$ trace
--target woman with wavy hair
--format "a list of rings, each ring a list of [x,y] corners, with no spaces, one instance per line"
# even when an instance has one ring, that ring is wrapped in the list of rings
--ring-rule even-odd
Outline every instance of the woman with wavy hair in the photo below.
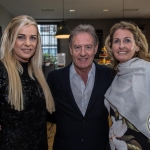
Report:
[[[142,32],[137,25],[129,22],[121,21],[121,22],[114,24],[110,30],[110,33],[106,39],[105,44],[110,58],[112,63],[112,67],[117,69],[118,71],[110,87],[107,91],[105,95],[105,105],[109,112],[111,120],[109,135],[111,150],[136,150],[134,149],[143,150],[148,150],[150,147],[150,86],[150,55],[148,49],[148,44],[145,36]]]
[[[30,150],[28,149],[36,150],[47,150],[47,131],[46,127],[47,115],[47,111],[51,113],[54,111],[54,104],[52,96],[42,71],[42,53],[40,37],[36,21],[31,17],[26,15],[22,15],[16,17],[12,19],[6,28],[4,32],[1,40],[0,57],[0,122],[1,126],[0,135],[0,150]]]

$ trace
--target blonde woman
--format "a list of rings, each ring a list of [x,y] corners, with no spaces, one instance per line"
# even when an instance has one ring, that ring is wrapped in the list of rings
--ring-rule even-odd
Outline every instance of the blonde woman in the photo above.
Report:
[[[40,36],[38,30],[37,24],[33,18],[25,15],[21,15],[12,19],[6,28],[3,34],[1,43],[0,54],[0,122],[1,126],[0,137],[0,149],[3,150],[39,150],[47,150],[47,142],[46,127],[47,111],[51,113],[54,111],[54,105],[50,90],[45,80],[42,70],[42,52],[41,47]]]
[[[118,70],[118,72],[112,83],[112,84],[105,94],[105,105],[109,112],[111,119],[112,123],[110,126],[109,135],[111,150],[146,150],[150,149],[150,55],[148,51],[148,44],[145,36],[139,28],[138,26],[129,22],[122,21],[113,25],[111,29],[110,28],[110,33],[106,39],[105,44],[112,62],[112,66]]]

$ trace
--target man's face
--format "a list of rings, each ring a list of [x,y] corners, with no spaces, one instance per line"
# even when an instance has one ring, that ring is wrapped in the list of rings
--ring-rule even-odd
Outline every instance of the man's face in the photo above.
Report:
[[[80,33],[74,36],[72,40],[72,45],[70,49],[70,52],[72,56],[75,67],[75,68],[77,72],[81,70],[88,71],[91,69],[93,60],[94,60],[94,55],[95,55],[97,51],[98,45],[95,46],[94,44],[94,40],[92,36],[88,33],[84,32],[82,33]]]

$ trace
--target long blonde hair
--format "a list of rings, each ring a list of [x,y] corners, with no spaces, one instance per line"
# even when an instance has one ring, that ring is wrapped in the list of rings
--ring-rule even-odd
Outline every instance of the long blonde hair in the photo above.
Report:
[[[1,41],[0,55],[0,59],[3,63],[6,68],[8,75],[9,85],[8,94],[8,98],[9,102],[13,107],[14,105],[14,109],[19,111],[24,109],[23,100],[24,102],[23,97],[22,84],[20,78],[19,73],[23,73],[23,69],[18,60],[15,58],[13,50],[16,39],[19,31],[25,26],[34,25],[37,29],[37,43],[36,50],[33,56],[30,58],[28,66],[28,70],[29,76],[33,79],[34,79],[33,75],[36,77],[41,86],[43,90],[46,101],[46,106],[47,110],[51,113],[55,110],[54,107],[54,102],[51,93],[44,76],[43,74],[42,67],[42,52],[40,36],[37,25],[36,21],[31,17],[26,15],[22,15],[16,17],[12,19],[6,28],[3,34]]]
[[[116,30],[121,29],[126,29],[130,31],[133,35],[136,45],[139,46],[140,49],[139,50],[134,56],[134,57],[138,57],[145,60],[150,62],[150,54],[148,48],[148,44],[145,36],[139,28],[138,26],[130,22],[122,21],[118,23],[117,23],[112,26],[110,30],[110,34],[107,37],[105,41],[105,45],[107,50],[108,50],[108,54],[111,60],[111,61],[113,68],[117,68],[117,67],[119,63],[119,61],[115,58],[111,49],[112,47],[113,36]]]

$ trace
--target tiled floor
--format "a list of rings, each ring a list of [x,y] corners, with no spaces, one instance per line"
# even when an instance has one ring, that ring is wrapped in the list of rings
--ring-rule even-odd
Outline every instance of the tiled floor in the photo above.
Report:
[[[51,122],[47,122],[47,129],[48,143],[48,150],[52,150],[53,140],[54,142],[54,137],[56,130],[56,125],[54,124],[49,123]]]

